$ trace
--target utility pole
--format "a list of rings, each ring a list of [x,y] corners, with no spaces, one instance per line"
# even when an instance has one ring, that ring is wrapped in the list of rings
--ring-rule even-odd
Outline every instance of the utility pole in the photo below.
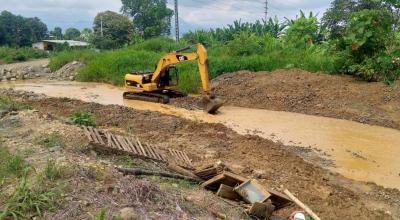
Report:
[[[103,19],[101,15],[101,37],[103,37]]]
[[[176,41],[179,41],[180,37],[179,24],[179,20],[178,5],[178,0],[174,0],[175,6],[175,25],[176,37]]]
[[[265,0],[265,21],[267,21],[268,17],[268,8],[269,10],[268,5],[268,0]]]

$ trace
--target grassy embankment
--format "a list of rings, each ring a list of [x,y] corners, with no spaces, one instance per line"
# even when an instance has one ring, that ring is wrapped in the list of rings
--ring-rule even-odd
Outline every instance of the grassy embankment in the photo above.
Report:
[[[45,58],[49,56],[48,52],[43,51],[35,50],[31,48],[27,47],[16,48],[10,47],[0,47],[0,64],[3,63],[11,63],[25,61],[31,59]]]
[[[285,68],[300,68],[308,71],[315,72],[321,71],[329,73],[335,72],[334,58],[323,45],[313,46],[301,49],[286,45],[277,39],[270,37],[265,37],[261,45],[250,45],[245,42],[236,41],[225,43],[215,43],[211,45],[207,45],[209,55],[210,69],[210,77],[214,78],[222,74],[241,70],[260,71],[270,71]],[[162,55],[169,51],[177,50],[190,44],[184,41],[177,43],[173,40],[162,38],[148,40],[120,49],[98,53],[88,50],[66,51],[58,53],[52,56],[50,66],[52,70],[56,70],[65,64],[74,60],[80,60],[87,64],[80,72],[78,79],[84,81],[108,82],[117,85],[122,85],[124,73],[133,70],[153,70],[157,62]],[[196,62],[183,63],[178,65],[180,72],[180,88],[189,92],[196,92],[200,84],[200,80]]]

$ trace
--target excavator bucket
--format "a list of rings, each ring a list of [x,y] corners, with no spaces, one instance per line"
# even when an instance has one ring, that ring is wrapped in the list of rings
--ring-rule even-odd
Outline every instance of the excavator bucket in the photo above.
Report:
[[[218,110],[219,108],[223,106],[223,104],[224,104],[222,100],[217,98],[203,98],[203,101],[204,111],[210,114],[215,114]]]

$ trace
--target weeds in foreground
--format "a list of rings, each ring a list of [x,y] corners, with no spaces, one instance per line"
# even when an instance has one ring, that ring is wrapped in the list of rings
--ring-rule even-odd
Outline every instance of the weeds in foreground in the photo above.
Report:
[[[105,208],[101,208],[98,214],[97,215],[96,219],[99,220],[104,220],[106,216],[106,209]]]
[[[85,112],[75,112],[71,117],[71,119],[73,123],[78,125],[89,126],[96,127],[96,123],[93,115],[91,114],[93,113]]]
[[[26,104],[20,103],[16,101],[10,97],[5,95],[0,95],[0,110],[16,111],[18,110],[31,109],[31,106],[30,106]]]
[[[3,180],[13,176],[18,177],[22,176],[25,169],[29,167],[29,165],[24,159],[21,155],[12,155],[0,142],[0,179],[2,179]]]
[[[61,169],[57,164],[55,160],[51,159],[50,158],[47,162],[46,166],[43,172],[44,177],[49,180],[53,181],[60,177],[61,177]]]
[[[54,133],[48,134],[44,134],[39,137],[36,138],[34,142],[36,142],[35,143],[47,148],[51,148],[59,146],[61,147],[65,146],[62,136],[59,133],[55,132]]]
[[[15,218],[13,219],[29,218],[33,216],[42,216],[45,210],[54,210],[56,206],[55,202],[60,194],[60,190],[55,188],[48,189],[48,188],[40,184],[30,184],[27,179],[27,169],[24,175],[19,179],[16,187],[14,191],[10,197],[6,201],[0,210],[0,219],[4,219]]]

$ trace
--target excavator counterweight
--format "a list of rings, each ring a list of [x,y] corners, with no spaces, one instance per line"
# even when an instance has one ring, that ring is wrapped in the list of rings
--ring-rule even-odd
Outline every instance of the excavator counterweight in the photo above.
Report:
[[[190,61],[197,61],[203,90],[203,95],[202,104],[205,111],[214,115],[223,104],[222,100],[215,98],[210,89],[208,68],[209,70],[207,51],[203,44],[198,43],[196,46],[197,51],[192,53],[184,53],[182,52],[191,48],[191,47],[184,48],[167,54],[162,57],[158,63],[154,72],[152,71],[133,71],[125,75],[125,85],[126,91],[124,94],[124,99],[132,99],[144,101],[157,102],[165,104],[169,103],[170,98],[183,97],[187,95],[177,89],[179,78],[179,74],[175,65],[179,63]]]

